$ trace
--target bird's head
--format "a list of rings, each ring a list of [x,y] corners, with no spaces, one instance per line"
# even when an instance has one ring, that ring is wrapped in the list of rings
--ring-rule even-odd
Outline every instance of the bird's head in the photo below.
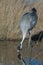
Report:
[[[38,11],[34,8],[30,9],[33,10],[31,11],[36,13]]]

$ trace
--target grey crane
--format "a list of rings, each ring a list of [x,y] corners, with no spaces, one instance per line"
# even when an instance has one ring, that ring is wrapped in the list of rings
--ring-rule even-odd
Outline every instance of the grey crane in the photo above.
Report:
[[[37,23],[38,18],[37,14],[37,10],[34,8],[31,9],[31,10],[23,15],[20,21],[20,27],[22,34],[22,40],[18,46],[17,49],[18,52],[22,49],[22,45],[24,40],[25,40],[27,32],[29,32],[30,36],[30,40],[31,38],[31,34],[32,30],[35,26]]]

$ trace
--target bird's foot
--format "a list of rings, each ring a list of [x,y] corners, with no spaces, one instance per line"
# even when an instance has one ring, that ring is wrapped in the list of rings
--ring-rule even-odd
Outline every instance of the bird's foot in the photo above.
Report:
[[[17,52],[20,52],[21,48],[22,50],[22,45],[20,44],[17,48]]]

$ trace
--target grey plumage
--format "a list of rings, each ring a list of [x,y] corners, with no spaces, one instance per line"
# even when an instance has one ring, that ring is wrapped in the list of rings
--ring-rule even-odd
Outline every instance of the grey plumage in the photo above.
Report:
[[[38,18],[37,14],[37,10],[34,8],[32,8],[30,12],[25,13],[22,17],[20,21],[20,28],[22,33],[22,37],[23,37],[21,42],[19,46],[18,45],[18,49],[19,51],[22,47],[22,44],[26,36],[27,32],[29,32],[34,28],[37,23]]]
[[[27,12],[29,13],[24,14],[20,22],[20,28],[23,34],[24,34],[29,31],[33,29],[35,26],[37,22],[38,17],[36,13],[32,12]]]

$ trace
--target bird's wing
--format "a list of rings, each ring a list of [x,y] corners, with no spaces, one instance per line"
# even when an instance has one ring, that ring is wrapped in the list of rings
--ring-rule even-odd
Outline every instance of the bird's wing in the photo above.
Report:
[[[33,17],[32,18],[32,19],[30,23],[31,27],[34,27],[37,23],[38,18],[39,17],[35,16]]]

